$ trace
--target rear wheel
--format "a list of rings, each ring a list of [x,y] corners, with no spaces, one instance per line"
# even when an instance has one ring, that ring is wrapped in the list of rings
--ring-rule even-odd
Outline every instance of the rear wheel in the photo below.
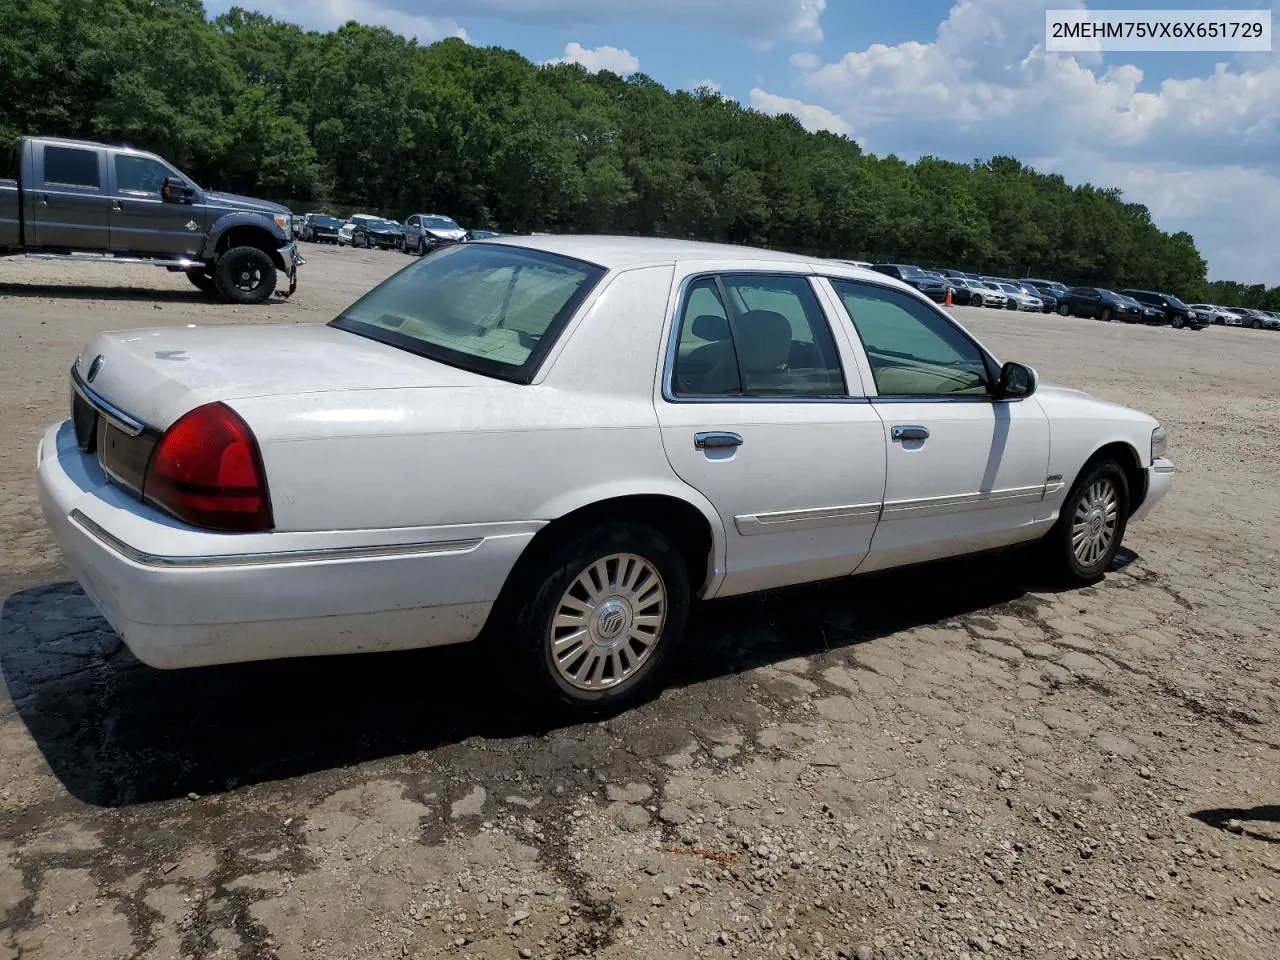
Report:
[[[243,304],[259,304],[268,299],[275,290],[277,275],[274,263],[267,253],[255,247],[242,246],[229,250],[218,259],[214,274],[218,292],[231,301]]]
[[[1116,460],[1105,458],[1087,465],[1064,501],[1058,521],[1043,543],[1048,559],[1059,576],[1069,584],[1084,585],[1098,581],[1110,566],[1123,539],[1129,513],[1129,490],[1125,472]]]
[[[528,582],[518,587],[525,595],[524,605],[514,619],[514,636],[526,679],[531,676],[545,699],[580,710],[593,711],[614,708],[637,699],[655,686],[684,633],[690,595],[688,574],[681,554],[668,537],[652,527],[628,522],[614,522],[579,534],[553,550],[531,572]]]

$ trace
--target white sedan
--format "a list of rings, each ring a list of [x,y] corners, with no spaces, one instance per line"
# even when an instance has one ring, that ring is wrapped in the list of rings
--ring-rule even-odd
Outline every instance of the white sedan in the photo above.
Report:
[[[530,687],[580,708],[612,705],[651,689],[681,638],[691,602],[1034,542],[1071,583],[1090,583],[1105,574],[1127,528],[1166,494],[1173,478],[1162,428],[1148,415],[1042,382],[1027,365],[1002,363],[943,311],[902,282],[847,264],[735,247],[632,238],[524,237],[449,246],[393,275],[328,324],[218,326],[102,333],[78,356],[71,372],[72,419],[49,428],[38,448],[38,487],[46,517],[72,571],[134,654],[158,668],[442,645],[483,638],[517,655]]]
[[[1023,289],[1011,283],[1005,282],[994,282],[1005,293],[1008,298],[1010,309],[1034,312],[1043,312],[1043,299],[1028,293]]]

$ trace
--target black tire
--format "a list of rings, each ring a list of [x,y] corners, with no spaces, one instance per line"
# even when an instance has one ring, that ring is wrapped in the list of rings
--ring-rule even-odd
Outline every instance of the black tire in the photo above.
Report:
[[[515,587],[510,633],[502,629],[493,641],[517,645],[525,690],[534,681],[532,692],[540,700],[581,713],[616,709],[639,700],[655,688],[683,637],[690,603],[689,577],[683,557],[668,537],[652,527],[629,522],[612,522],[573,536],[536,561]],[[620,554],[642,558],[657,574],[665,596],[664,618],[648,654],[638,659],[623,682],[590,690],[575,685],[562,674],[553,651],[553,622],[576,581],[600,561]],[[569,647],[563,662],[569,672],[602,646]],[[629,639],[622,640],[620,660],[638,656]],[[625,580],[621,569],[609,566],[610,576]],[[608,599],[592,607],[598,617]],[[608,665],[602,663],[601,676]]]
[[[353,238],[353,245],[366,249],[371,249],[371,244],[368,235],[364,233],[357,233]]]
[[[259,304],[267,300],[275,290],[277,279],[276,268],[269,254],[255,247],[243,246],[231,249],[219,257],[214,272],[218,292],[232,302],[243,304]]]
[[[1181,315],[1175,315],[1170,322],[1173,329],[1182,329],[1185,325],[1185,318]]]
[[[1261,321],[1257,319],[1253,319],[1250,324],[1251,329],[1261,329],[1262,325]]]
[[[416,254],[420,257],[425,256],[427,251],[426,242],[424,236],[419,238]]]
[[[1071,311],[1069,303],[1062,303],[1058,305],[1057,311],[1060,316],[1065,317],[1070,316]]]
[[[981,295],[977,294],[973,294],[970,299],[970,305],[974,307],[983,307],[983,299]]]
[[[1112,309],[1105,307],[1101,309],[1097,319],[1103,322],[1111,322],[1113,315]]]
[[[216,296],[218,291],[214,277],[209,273],[202,271],[186,271],[186,275],[190,282],[199,290],[207,295]]]
[[[1006,309],[1016,312],[1020,309],[1019,304],[1013,300],[1009,300],[1006,304]]]
[[[1041,543],[1054,576],[1069,585],[1080,586],[1098,582],[1109,568],[1124,538],[1129,512],[1130,494],[1126,475],[1119,462],[1105,457],[1088,463],[1064,500],[1059,520]],[[1088,550],[1083,557],[1077,553],[1074,545],[1076,521],[1080,520],[1085,526],[1085,535],[1090,537],[1098,528],[1094,509],[1083,506],[1099,489],[1096,484],[1109,484],[1114,494],[1114,522],[1105,549],[1094,559]],[[1100,522],[1103,528],[1107,526],[1105,515]]]

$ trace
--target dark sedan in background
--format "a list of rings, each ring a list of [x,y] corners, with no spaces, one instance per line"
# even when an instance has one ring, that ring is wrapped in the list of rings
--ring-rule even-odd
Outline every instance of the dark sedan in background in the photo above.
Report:
[[[918,266],[902,264],[876,264],[871,268],[883,274],[894,277],[914,287],[937,303],[944,303],[947,292],[952,288],[944,281],[929,274]]]
[[[1155,291],[1132,289],[1125,289],[1118,292],[1122,295],[1133,299],[1145,306],[1155,308],[1163,315],[1163,321],[1178,329],[1186,327],[1197,331],[1213,321],[1211,317],[1203,316],[1172,294]]]
[[[338,244],[338,233],[342,225],[342,221],[335,217],[322,213],[308,213],[303,218],[299,233],[299,239],[309,242],[327,243]]]
[[[1093,287],[1072,287],[1059,300],[1057,311],[1060,316],[1074,316],[1096,319],[1108,322],[1114,319],[1132,323],[1144,321],[1142,308],[1132,301],[1127,301],[1108,289]]]

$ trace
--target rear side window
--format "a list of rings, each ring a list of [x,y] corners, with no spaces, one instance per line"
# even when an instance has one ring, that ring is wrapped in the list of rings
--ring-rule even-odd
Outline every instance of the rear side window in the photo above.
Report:
[[[676,396],[810,398],[843,396],[847,388],[831,332],[807,276],[727,275],[699,280],[689,288],[682,311],[671,385]]]
[[[464,369],[521,383],[531,383],[541,362],[572,315],[605,272],[601,267],[561,256],[497,244],[460,244],[449,246],[392,276],[348,308],[331,325]]]
[[[92,150],[46,145],[44,149],[44,179],[46,183],[92,188],[96,189],[100,188],[98,153]]]

